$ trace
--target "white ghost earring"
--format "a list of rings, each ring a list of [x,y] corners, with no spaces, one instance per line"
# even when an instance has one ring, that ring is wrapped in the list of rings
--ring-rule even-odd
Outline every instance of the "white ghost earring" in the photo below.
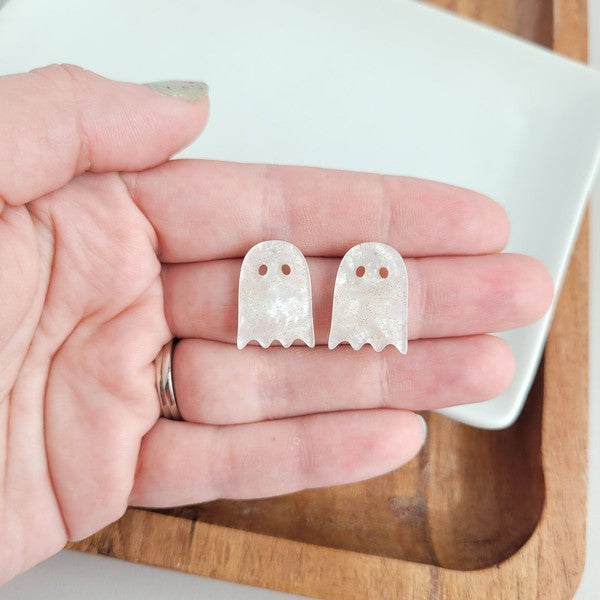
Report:
[[[404,355],[407,351],[407,322],[408,284],[406,266],[401,256],[394,248],[382,243],[369,242],[354,246],[344,256],[339,267],[335,283],[331,329],[328,346],[331,350],[343,342],[348,342],[356,351],[368,342],[377,351],[381,351],[387,344],[392,344]]]
[[[307,262],[301,251],[291,243],[274,240],[261,242],[250,249],[243,260],[240,272],[239,287],[237,347],[242,350],[250,341],[256,340],[264,349],[277,339],[286,349],[297,339],[302,341],[311,348],[315,346],[310,277]]]

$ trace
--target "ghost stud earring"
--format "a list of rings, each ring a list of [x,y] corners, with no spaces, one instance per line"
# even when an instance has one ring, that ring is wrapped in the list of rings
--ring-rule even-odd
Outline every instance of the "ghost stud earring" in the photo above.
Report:
[[[343,342],[348,342],[355,351],[369,342],[376,351],[381,351],[387,344],[392,344],[404,355],[407,351],[407,318],[408,286],[406,266],[401,256],[394,248],[382,243],[367,242],[354,246],[344,256],[339,267],[335,283],[331,329],[328,346],[331,350]]]
[[[311,284],[307,262],[299,249],[292,244],[284,241],[264,241],[252,247],[245,256],[241,266],[239,283],[237,347],[243,349],[250,341],[255,340],[264,348],[268,347],[276,339],[287,349],[297,338],[311,348],[315,346],[312,306]]]

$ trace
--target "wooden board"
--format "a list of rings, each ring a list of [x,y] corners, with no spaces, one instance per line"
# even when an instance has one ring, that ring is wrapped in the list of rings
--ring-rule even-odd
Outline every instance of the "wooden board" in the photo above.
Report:
[[[587,479],[587,220],[580,234],[549,337],[544,358],[524,412],[514,426],[501,432],[475,430],[435,415],[428,415],[430,434],[425,450],[405,468],[368,482],[322,490],[313,490],[278,498],[242,502],[220,501],[163,512],[131,510],[119,521],[85,541],[70,547],[195,573],[322,598],[374,598],[527,599],[571,598],[580,578],[584,562]],[[521,35],[579,60],[586,60],[586,3],[575,0],[433,0],[435,4]]]

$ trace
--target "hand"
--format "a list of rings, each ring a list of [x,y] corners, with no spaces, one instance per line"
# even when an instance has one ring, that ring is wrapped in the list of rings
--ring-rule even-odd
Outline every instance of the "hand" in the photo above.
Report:
[[[61,549],[67,540],[85,537],[120,517],[128,505],[165,506],[227,498],[259,497],[364,479],[392,470],[412,458],[425,440],[420,418],[409,412],[486,399],[503,392],[513,374],[513,358],[505,342],[484,333],[523,325],[543,315],[552,297],[552,282],[540,263],[523,256],[498,254],[508,237],[508,221],[500,205],[473,192],[415,179],[304,168],[167,160],[201,131],[208,117],[208,99],[174,99],[143,86],[115,83],[74,67],[55,66],[0,80],[0,582]],[[409,276],[409,353],[404,357],[390,346],[380,354],[370,349],[326,348],[335,273],[343,252],[360,241],[381,241],[395,246],[406,259]],[[317,348],[235,348],[238,274],[242,255],[254,244],[266,239],[284,239],[295,243],[308,257],[312,277]],[[175,386],[184,423],[160,419],[153,362],[163,345],[174,336],[182,338],[174,357]]]

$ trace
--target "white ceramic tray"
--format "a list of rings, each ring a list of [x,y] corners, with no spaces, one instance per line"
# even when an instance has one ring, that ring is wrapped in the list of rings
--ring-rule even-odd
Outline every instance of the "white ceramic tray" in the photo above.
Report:
[[[401,174],[441,180],[482,191],[503,203],[512,218],[512,232],[508,250],[530,254],[544,261],[559,287],[600,155],[600,74],[512,37],[411,1],[319,0],[220,0],[182,0],[174,4],[159,0],[105,0],[101,2],[12,0],[0,11],[0,73],[20,71],[52,62],[73,62],[115,78],[140,81],[181,78],[203,79],[210,83],[213,111],[207,132],[183,155],[230,160],[303,164]],[[512,387],[503,395],[488,402],[445,409],[443,414],[478,427],[495,428],[507,427],[519,415],[537,366],[550,320],[550,315],[534,325],[503,334],[515,351],[518,368]]]

